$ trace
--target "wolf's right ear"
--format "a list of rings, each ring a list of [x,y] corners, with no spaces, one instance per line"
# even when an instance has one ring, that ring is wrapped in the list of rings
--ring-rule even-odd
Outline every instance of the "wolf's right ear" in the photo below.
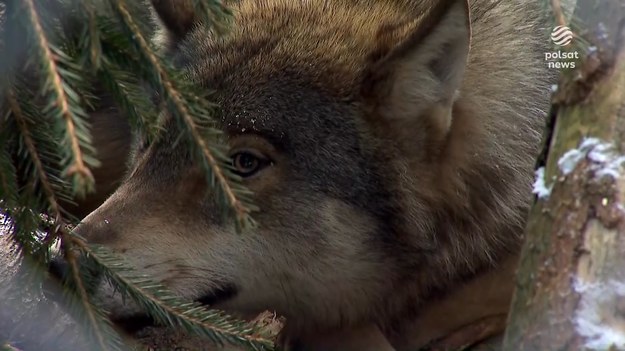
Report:
[[[196,23],[197,19],[195,12],[194,0],[151,0],[151,2],[155,11],[163,25],[172,39],[179,40],[184,38],[189,31],[193,28]]]
[[[419,11],[409,21],[401,23],[392,23],[378,30],[376,49],[371,55],[368,70],[364,77],[361,93],[368,106],[376,111],[374,115],[382,117],[382,127],[392,128],[391,133],[414,133],[419,129],[427,128],[427,132],[436,132],[436,139],[442,139],[451,127],[452,108],[463,79],[468,59],[471,36],[469,5],[467,0],[441,0],[432,2],[427,12]]]

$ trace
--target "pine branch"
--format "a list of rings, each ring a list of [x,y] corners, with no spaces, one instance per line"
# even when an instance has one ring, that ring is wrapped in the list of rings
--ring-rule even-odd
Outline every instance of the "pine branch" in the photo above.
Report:
[[[33,191],[38,183],[43,191],[43,196],[49,203],[52,211],[60,212],[60,208],[53,206],[58,205],[53,187],[49,179],[47,171],[38,151],[35,139],[31,133],[27,113],[25,113],[17,100],[14,90],[10,89],[6,93],[6,101],[10,112],[2,126],[8,129],[2,131],[3,137],[7,131],[14,130],[9,125],[10,117],[12,117],[21,138],[21,143],[24,147],[24,153],[22,160],[32,166],[32,174],[30,178],[31,186],[26,188]],[[37,242],[37,237],[32,234],[37,226],[36,212],[44,210],[35,197],[29,196],[28,190],[21,193],[21,200],[19,194],[13,197],[9,194],[2,198],[3,211],[17,221],[17,225],[11,225],[12,238],[30,253],[37,251],[41,243]],[[30,211],[22,205],[29,204],[35,211]],[[1,139],[5,143],[3,149],[8,147],[7,138]],[[11,172],[10,168],[3,169],[3,173],[7,171]],[[4,191],[10,191],[10,186]]]
[[[148,140],[153,140],[162,130],[157,122],[158,115],[151,101],[147,98],[144,90],[140,88],[140,81],[130,72],[120,67],[107,58],[103,58],[100,68],[97,75],[99,79],[112,95],[137,131],[147,131]]]
[[[13,91],[8,92],[7,100],[12,112],[12,115],[17,124],[33,164],[36,170],[35,174],[39,175],[39,183],[42,188],[46,198],[50,213],[53,219],[51,221],[54,228],[48,235],[43,243],[52,243],[55,238],[61,233],[61,239],[65,248],[64,253],[71,270],[74,283],[92,332],[101,350],[120,350],[120,344],[119,337],[110,327],[106,327],[108,320],[98,308],[92,304],[84,286],[83,281],[79,273],[79,267],[75,256],[71,248],[71,243],[67,239],[66,229],[63,223],[63,216],[61,207],[58,202],[56,193],[52,186],[43,162],[37,149],[36,144],[31,135],[26,118],[17,100]]]
[[[30,157],[36,169],[36,173],[39,177],[39,182],[46,197],[50,212],[54,218],[52,222],[56,228],[55,230],[50,232],[45,242],[51,243],[56,238],[58,233],[63,233],[64,228],[62,211],[55,192],[48,177],[48,174],[40,157],[36,147],[35,142],[32,138],[27,122],[13,91],[8,92],[7,100],[12,112],[13,117],[17,123]],[[107,320],[96,306],[92,305],[79,273],[79,268],[75,257],[71,249],[71,243],[66,239],[67,235],[61,235],[61,239],[66,246],[64,251],[72,272],[73,280],[77,287],[77,291],[80,298],[92,330],[97,341],[102,350],[119,350],[119,347],[109,347],[108,341],[113,341],[113,345],[119,344],[119,337],[112,329],[103,327]]]
[[[201,105],[206,104],[199,96],[188,97],[178,88],[176,79],[169,68],[161,61],[152,49],[128,10],[128,6],[125,0],[109,0],[111,5],[116,11],[121,21],[135,41],[139,52],[147,61],[153,74],[149,78],[154,87],[162,91],[173,117],[178,119],[187,132],[188,136],[193,142],[192,146],[198,156],[200,162],[208,176],[210,184],[217,184],[218,198],[223,198],[228,206],[233,210],[239,226],[245,229],[256,224],[249,216],[250,212],[258,209],[251,204],[249,197],[250,192],[234,182],[239,179],[228,170],[229,159],[225,156],[226,152],[225,147],[217,143],[210,145],[205,138],[210,133],[215,139],[222,132],[215,128],[202,126],[195,121],[201,121],[208,125],[213,124],[209,118],[208,109]],[[188,108],[195,105],[197,108]]]
[[[97,21],[96,12],[96,6],[93,2],[93,0],[78,0],[78,5],[82,11],[83,15],[87,21],[88,25],[86,26],[81,39],[83,50],[88,52],[89,63],[94,70],[98,70],[100,67],[102,55],[102,47],[101,43],[100,32]]]
[[[226,34],[230,27],[230,21],[232,18],[232,13],[230,9],[224,5],[223,0],[194,0],[195,12],[201,14],[205,25],[210,25],[218,35],[222,35]]]
[[[88,248],[66,229],[67,215],[61,205],[73,195],[82,195],[93,188],[93,178],[90,168],[98,164],[91,141],[85,108],[90,105],[84,88],[95,78],[102,82],[135,126],[151,135],[158,135],[169,116],[164,113],[161,121],[141,85],[140,78],[146,78],[164,99],[170,115],[181,127],[182,139],[189,142],[191,152],[205,171],[210,185],[216,189],[216,201],[221,207],[225,203],[236,217],[238,229],[255,225],[249,214],[257,209],[251,202],[250,193],[232,171],[226,147],[217,141],[222,134],[211,116],[212,106],[203,95],[195,93],[196,88],[157,55],[146,38],[142,23],[136,17],[136,4],[122,0],[110,0],[105,9],[93,0],[67,0],[42,3],[32,0],[9,1],[13,22],[10,26],[0,30],[5,35],[0,41],[7,48],[4,38],[10,33],[26,33],[23,42],[34,53],[28,53],[31,62],[39,63],[37,69],[28,71],[21,61],[20,50],[10,50],[6,61],[0,66],[9,68],[11,75],[24,76],[28,84],[14,84],[8,80],[2,80],[3,97],[0,124],[0,208],[12,221],[10,230],[13,240],[26,257],[38,257],[40,263],[48,262],[49,246],[59,237],[71,274],[66,285],[78,296],[70,302],[70,311],[86,324],[100,350],[119,349],[119,339],[103,312],[89,295],[89,275],[82,274],[78,251],[87,252],[89,257],[98,262],[97,268],[124,294],[134,299],[160,323],[206,337],[220,344],[226,342],[247,346],[255,350],[272,350],[272,341],[252,325],[194,303],[185,303],[161,285],[142,277],[136,277],[114,258],[104,251]],[[218,33],[227,27],[219,21],[230,15],[228,9],[217,0],[206,0],[195,3],[205,18],[205,25],[212,25]],[[40,90],[48,105],[42,109],[32,90]],[[79,15],[79,20],[63,18],[68,14]],[[70,194],[66,178],[73,182]],[[47,213],[51,218],[40,217],[41,212]],[[48,232],[43,239],[40,232]],[[23,86],[30,87],[22,93]]]
[[[98,306],[96,306],[91,302],[91,298],[86,289],[80,269],[80,265],[73,246],[74,241],[65,227],[58,228],[62,244],[65,259],[70,268],[71,274],[71,280],[74,290],[77,294],[82,307],[86,321],[90,326],[89,330],[95,340],[96,344],[99,349],[104,351],[113,350],[122,350],[122,341],[113,329],[111,322]]]
[[[65,176],[73,178],[75,193],[82,197],[86,192],[93,190],[94,178],[88,166],[98,166],[97,162],[93,156],[93,149],[89,143],[90,137],[80,137],[88,134],[86,126],[80,121],[86,119],[86,114],[81,106],[79,96],[70,86],[71,81],[81,79],[80,69],[72,63],[70,59],[63,51],[52,44],[45,33],[39,14],[33,0],[24,0],[23,3],[30,26],[36,48],[40,56],[45,82],[44,89],[51,100],[46,110],[54,113],[54,117],[63,119],[64,124],[63,130],[71,151],[68,158],[68,164],[65,171]],[[84,151],[91,153],[85,155]]]
[[[23,39],[23,32],[16,30],[15,11],[16,4],[3,2],[0,7],[0,50],[3,54],[2,60],[0,60],[0,94],[4,95],[4,91],[10,76],[14,75],[17,59],[22,53],[22,48],[14,44],[22,39]],[[11,47],[11,51],[7,49]]]
[[[551,0],[551,5],[555,18],[557,25],[561,26],[565,26],[567,23],[566,19],[563,12],[560,0]]]
[[[57,219],[59,219],[61,215],[61,208],[56,199],[56,195],[49,180],[46,170],[37,150],[37,148],[29,130],[25,115],[24,115],[13,90],[9,90],[7,94],[7,100],[13,116],[18,126],[31,160],[34,165],[36,174],[39,178],[39,183],[43,189],[44,196],[47,198],[51,213],[58,215]]]
[[[61,162],[61,155],[59,155],[57,138],[46,123],[41,121],[40,107],[35,103],[36,97],[32,92],[24,88],[24,83],[20,80],[8,88],[5,98],[8,106],[13,105],[13,111],[7,107],[9,113],[7,118],[2,125],[3,129],[0,134],[4,146],[10,149],[16,161],[19,182],[26,182],[20,184],[20,196],[24,195],[33,196],[38,203],[27,201],[21,203],[26,206],[32,205],[31,210],[45,212],[49,210],[46,199],[47,193],[39,191],[40,173],[42,169],[46,172],[48,182],[59,200],[68,202],[72,200],[67,181],[61,178],[58,166]],[[31,156],[30,151],[36,151],[38,155],[39,165],[35,165]],[[22,131],[28,131],[27,135],[23,135]],[[13,113],[17,114],[19,118],[14,118]],[[27,145],[26,140],[31,146],[30,150]],[[8,97],[12,97],[10,104]]]
[[[148,313],[159,323],[166,326],[177,328],[182,328],[187,332],[206,337],[221,345],[226,342],[236,345],[246,346],[254,350],[274,350],[273,342],[259,332],[257,328],[244,321],[227,316],[220,311],[207,309],[199,303],[183,301],[172,293],[165,287],[144,276],[138,275],[121,260],[102,248],[86,245],[78,236],[71,239],[75,245],[81,249],[94,264],[94,268],[105,276],[113,285],[117,287],[124,297],[129,297]]]
[[[0,109],[0,113],[4,113],[4,116],[0,117],[0,195],[0,208],[5,207],[13,207],[17,206],[18,198],[19,197],[17,181],[17,171],[13,163],[10,150],[11,144],[10,140],[11,136],[9,133],[12,129],[9,125],[10,112]]]

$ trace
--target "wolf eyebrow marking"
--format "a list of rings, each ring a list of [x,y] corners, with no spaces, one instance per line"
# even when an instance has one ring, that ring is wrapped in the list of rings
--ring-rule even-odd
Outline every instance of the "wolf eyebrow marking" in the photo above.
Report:
[[[265,140],[274,146],[278,152],[284,152],[288,150],[289,143],[287,134],[282,132],[277,132],[271,129],[257,129],[249,128],[251,129],[241,128],[235,128],[226,132],[232,137],[240,136],[245,135],[255,135]]]

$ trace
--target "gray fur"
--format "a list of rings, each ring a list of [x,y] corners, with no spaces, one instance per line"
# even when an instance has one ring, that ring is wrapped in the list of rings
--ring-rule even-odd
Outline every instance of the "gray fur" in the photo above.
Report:
[[[230,224],[221,222],[200,171],[191,161],[188,150],[170,143],[179,132],[171,124],[163,142],[137,152],[127,180],[102,206],[88,216],[78,231],[90,240],[107,245],[123,254],[142,271],[156,277],[187,298],[200,299],[223,285],[236,285],[237,295],[215,306],[244,316],[272,309],[287,317],[286,333],[292,340],[313,333],[373,323],[390,335],[401,324],[416,317],[423,304],[482,272],[498,268],[498,263],[518,251],[531,192],[530,184],[546,108],[551,75],[540,60],[548,45],[537,4],[527,1],[471,0],[471,39],[466,68],[468,28],[463,26],[463,1],[452,1],[444,14],[433,19],[437,1],[341,1],[243,0],[235,8],[235,29],[226,37],[218,37],[203,25],[189,26],[194,17],[182,1],[177,8],[156,6],[169,24],[179,10],[181,21],[172,35],[166,29],[154,40],[197,83],[216,92],[215,98],[222,108],[222,125],[234,150],[245,146],[271,158],[274,164],[246,182],[262,211],[255,216],[262,225],[256,233],[237,235]],[[115,317],[128,316],[138,311],[112,297],[106,299]]]

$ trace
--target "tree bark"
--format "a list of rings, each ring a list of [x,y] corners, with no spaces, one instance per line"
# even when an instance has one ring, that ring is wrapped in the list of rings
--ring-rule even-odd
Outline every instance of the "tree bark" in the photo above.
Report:
[[[531,211],[526,231],[526,236],[517,275],[517,284],[504,341],[503,350],[594,350],[625,349],[625,45],[625,2],[609,0],[579,0],[578,4],[583,13],[578,15],[588,28],[599,28],[594,34],[587,33],[586,38],[593,44],[584,52],[578,50],[583,57],[576,70],[564,75],[554,97],[552,130],[547,139],[544,155],[538,162],[545,172],[537,172],[536,192],[541,193]]]

